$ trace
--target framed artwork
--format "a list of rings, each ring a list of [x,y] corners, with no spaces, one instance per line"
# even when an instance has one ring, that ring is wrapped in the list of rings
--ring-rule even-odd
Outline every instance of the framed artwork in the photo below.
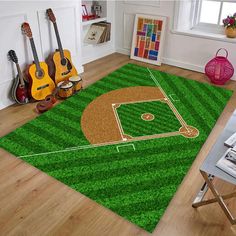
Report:
[[[133,59],[148,63],[157,65],[161,65],[161,60],[164,41],[166,22],[166,17],[150,15],[136,14],[135,19],[133,34],[132,44],[131,51],[131,59]]]

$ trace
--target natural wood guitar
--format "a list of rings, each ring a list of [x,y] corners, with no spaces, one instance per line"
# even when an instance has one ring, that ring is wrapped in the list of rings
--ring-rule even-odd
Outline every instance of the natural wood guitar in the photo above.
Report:
[[[11,92],[12,96],[12,97],[17,103],[21,104],[25,104],[29,102],[28,95],[27,87],[26,86],[23,75],[20,68],[18,61],[18,58],[15,51],[14,50],[10,50],[8,53],[8,55],[11,61],[15,63],[18,74],[14,80]]]
[[[45,99],[45,97],[49,95],[53,92],[55,88],[55,84],[53,80],[51,78],[48,73],[48,67],[46,63],[44,62],[39,62],[39,61],[31,30],[29,24],[25,22],[25,23],[22,24],[22,32],[29,38],[33,54],[34,62],[33,64],[29,66],[28,72],[29,76],[29,91],[33,99],[37,100],[41,100]]]
[[[55,83],[57,84],[62,81],[64,80],[68,80],[70,77],[78,75],[77,71],[73,64],[72,65],[71,55],[69,51],[70,50],[63,49],[59,34],[58,27],[57,28],[56,18],[52,10],[53,9],[47,9],[46,12],[50,21],[53,23],[54,28],[58,45],[58,50],[53,54],[53,58],[52,59],[54,63],[55,69]]]

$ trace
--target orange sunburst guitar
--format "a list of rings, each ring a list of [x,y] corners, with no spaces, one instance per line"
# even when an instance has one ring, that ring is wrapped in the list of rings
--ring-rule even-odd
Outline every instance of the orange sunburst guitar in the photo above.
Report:
[[[50,21],[53,23],[54,28],[58,45],[58,51],[57,49],[53,56],[53,60],[55,67],[55,83],[57,84],[62,81],[67,80],[71,77],[74,76],[78,75],[77,71],[73,64],[72,65],[71,55],[69,51],[70,50],[63,50],[62,44],[60,38],[58,29],[55,16],[52,10],[53,9],[47,9],[46,12]]]
[[[41,100],[45,99],[45,97],[49,95],[53,92],[55,88],[55,84],[53,80],[51,78],[48,73],[48,67],[46,63],[44,62],[39,62],[38,56],[37,53],[32,34],[29,24],[25,22],[25,23],[22,24],[22,32],[29,38],[33,54],[34,59],[34,63],[30,65],[28,70],[29,78],[29,91],[33,99],[37,100]]]

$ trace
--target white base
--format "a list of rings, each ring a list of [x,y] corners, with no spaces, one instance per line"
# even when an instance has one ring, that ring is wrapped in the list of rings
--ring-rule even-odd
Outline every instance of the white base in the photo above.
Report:
[[[186,69],[199,72],[204,73],[204,66],[192,64],[185,62],[180,61],[168,58],[162,58],[162,63],[173,66],[178,67],[185,69]],[[116,51],[122,54],[129,55],[130,55],[130,51],[129,49],[117,48],[117,50]],[[232,80],[236,80],[236,74],[234,74],[234,76],[230,79]]]
[[[87,58],[86,56],[83,56],[83,65],[96,60],[109,55],[116,52],[114,48],[108,47],[108,49],[97,51],[95,55],[91,54],[88,54]],[[89,48],[90,46],[93,47],[93,45],[88,45]],[[95,49],[96,51],[96,48]]]

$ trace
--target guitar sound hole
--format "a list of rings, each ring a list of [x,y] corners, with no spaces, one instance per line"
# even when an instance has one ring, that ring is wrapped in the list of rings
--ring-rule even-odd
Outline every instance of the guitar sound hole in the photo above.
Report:
[[[44,74],[43,70],[40,70],[36,71],[36,76],[37,78],[41,78],[45,75]]]
[[[63,58],[61,61],[61,63],[64,67],[67,63],[67,62],[66,58]]]

